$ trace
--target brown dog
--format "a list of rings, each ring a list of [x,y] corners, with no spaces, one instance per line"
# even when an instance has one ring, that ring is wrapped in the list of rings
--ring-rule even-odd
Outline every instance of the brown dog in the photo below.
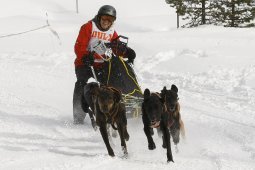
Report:
[[[161,92],[161,96],[164,101],[165,106],[168,114],[169,114],[168,124],[170,131],[172,138],[173,136],[173,141],[176,146],[179,143],[180,139],[180,133],[182,136],[182,138],[185,138],[185,131],[184,124],[181,118],[180,109],[180,105],[178,101],[178,90],[177,86],[173,84],[170,90],[167,90],[165,86]]]
[[[145,89],[144,94],[144,100],[142,104],[142,118],[144,126],[144,131],[148,141],[148,150],[155,150],[156,146],[152,137],[153,133],[153,128],[157,128],[159,134],[162,134],[163,143],[162,147],[167,149],[167,162],[173,162],[173,157],[171,147],[171,143],[170,136],[172,136],[175,145],[179,144],[180,136],[180,132],[184,138],[185,133],[183,121],[181,120],[180,109],[180,105],[178,101],[178,88],[174,85],[172,85],[171,90],[167,90],[165,86],[159,95],[159,93],[151,93],[149,89]]]
[[[94,86],[91,90],[91,101],[90,106],[95,114],[96,118],[96,122],[99,127],[100,131],[101,134],[108,151],[109,156],[115,156],[113,150],[110,145],[108,136],[107,131],[107,123],[111,124],[114,129],[119,131],[118,132],[120,137],[122,149],[125,155],[127,155],[127,148],[125,140],[127,141],[129,139],[129,135],[127,131],[127,123],[126,112],[124,103],[121,102],[121,92],[113,87],[105,86],[97,87],[99,86]]]

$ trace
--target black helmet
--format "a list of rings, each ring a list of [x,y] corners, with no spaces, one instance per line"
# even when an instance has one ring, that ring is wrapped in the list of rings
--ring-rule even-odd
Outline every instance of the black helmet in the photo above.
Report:
[[[116,20],[116,10],[113,6],[107,5],[103,5],[105,6],[102,6],[99,10],[97,15],[100,16],[104,15],[108,15],[114,17]]]

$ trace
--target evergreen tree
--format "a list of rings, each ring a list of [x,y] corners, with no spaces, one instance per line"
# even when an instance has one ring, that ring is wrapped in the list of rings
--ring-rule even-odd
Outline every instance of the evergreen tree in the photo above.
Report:
[[[183,0],[165,0],[166,3],[170,5],[170,7],[172,7],[176,9],[177,19],[177,28],[179,28],[179,20],[180,16],[181,16],[185,15],[186,6],[184,5]]]
[[[176,13],[180,16],[184,15],[185,13],[186,8],[185,3],[184,5],[185,0],[165,0],[167,4],[171,5],[170,6],[175,8],[176,9]]]
[[[167,4],[170,4],[170,6],[175,8],[178,16],[183,16],[183,20],[190,20],[185,26],[190,27],[194,27],[200,25],[209,24],[222,25],[230,27],[254,26],[254,24],[249,24],[255,17],[255,0],[165,0]]]
[[[220,23],[224,24],[224,26],[231,27],[241,27],[248,26],[251,20],[253,20],[255,15],[255,8],[253,0],[220,0],[214,3],[218,10],[218,11],[214,13],[214,17],[218,19],[216,20]]]
[[[212,15],[211,12],[210,0],[185,0],[185,3],[187,7],[186,14],[185,18],[183,19],[190,19],[190,22],[185,25],[189,27],[194,27],[200,25],[208,24],[212,23],[211,18]]]
[[[250,25],[246,23],[249,23],[253,18],[254,20],[255,12],[255,3],[251,2],[255,0],[211,0],[210,3],[210,13],[211,17],[210,19],[210,23],[217,25],[222,25],[230,27],[238,27]]]
[[[210,12],[210,1],[212,0],[166,0],[166,3],[171,5],[169,6],[176,8],[176,13],[184,17],[182,18],[185,20],[191,20],[184,26],[192,27],[209,23],[211,23],[210,20],[211,15]]]

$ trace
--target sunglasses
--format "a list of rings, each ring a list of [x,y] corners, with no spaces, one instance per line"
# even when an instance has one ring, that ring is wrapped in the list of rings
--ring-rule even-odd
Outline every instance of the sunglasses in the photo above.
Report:
[[[107,21],[111,23],[113,23],[115,20],[115,18],[111,16],[101,16],[101,20],[103,21]]]

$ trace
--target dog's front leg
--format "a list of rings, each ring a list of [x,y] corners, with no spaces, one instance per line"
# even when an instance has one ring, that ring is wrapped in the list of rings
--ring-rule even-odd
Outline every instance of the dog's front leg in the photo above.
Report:
[[[170,135],[170,134],[169,130],[165,124],[161,124],[161,129],[163,133],[163,139],[166,145],[167,151],[167,162],[171,162],[170,161],[174,162],[173,159],[171,148]]]
[[[126,143],[124,137],[124,126],[120,123],[118,123],[118,132],[120,137],[122,149],[124,154],[127,155],[128,154],[127,149]]]
[[[179,122],[175,122],[170,128],[170,133],[173,138],[173,141],[176,146],[179,142],[180,140],[180,128],[179,124],[178,126]]]
[[[148,141],[148,148],[149,150],[153,150],[157,147],[156,146],[151,135],[151,127],[149,125],[149,120],[146,114],[143,114],[142,118],[143,120],[144,127],[144,131]]]
[[[92,126],[96,132],[97,128],[96,122],[94,118],[94,114],[92,110],[88,109],[88,111],[91,121]]]
[[[109,140],[107,133],[106,122],[100,122],[100,126],[99,130],[100,128],[100,132],[101,134],[103,139],[108,151],[108,154],[113,157],[114,155],[115,157],[113,150],[110,145]]]

